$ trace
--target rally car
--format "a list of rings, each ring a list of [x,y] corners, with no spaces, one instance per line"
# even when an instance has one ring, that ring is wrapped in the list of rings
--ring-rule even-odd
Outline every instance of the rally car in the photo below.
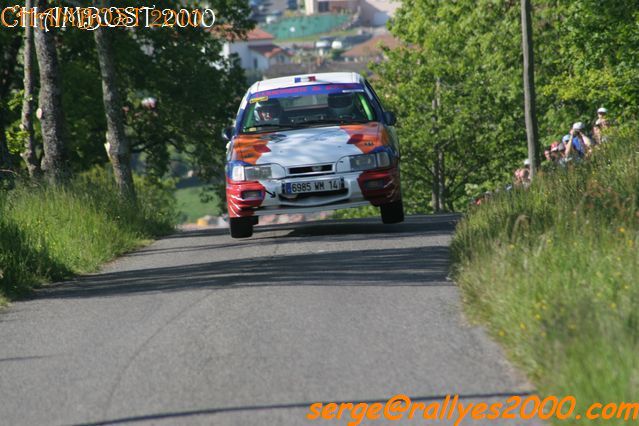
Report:
[[[259,81],[251,86],[242,101],[233,127],[225,129],[224,136],[228,142],[226,169],[226,194],[231,236],[235,238],[250,237],[260,215],[305,213],[372,205],[380,207],[382,222],[388,224],[402,222],[404,218],[399,169],[400,153],[395,129],[396,117],[392,112],[386,111],[370,84],[357,73],[325,73],[321,74],[295,76]]]

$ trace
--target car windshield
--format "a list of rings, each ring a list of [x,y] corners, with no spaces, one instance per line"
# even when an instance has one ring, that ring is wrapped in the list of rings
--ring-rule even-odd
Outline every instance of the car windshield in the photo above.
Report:
[[[376,120],[376,114],[366,93],[360,84],[319,84],[314,85],[272,90],[255,93],[250,97],[242,118],[241,133],[250,133],[270,131],[281,129],[340,124],[363,123]]]

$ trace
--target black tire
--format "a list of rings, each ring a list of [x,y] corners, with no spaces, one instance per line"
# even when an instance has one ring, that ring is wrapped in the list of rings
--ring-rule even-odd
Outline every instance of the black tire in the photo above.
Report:
[[[253,234],[253,225],[256,220],[252,217],[241,217],[239,218],[230,218],[230,233],[232,238],[250,238]]]
[[[385,224],[390,224],[399,223],[404,221],[404,215],[403,202],[401,198],[397,201],[381,205],[380,207],[382,222]]]

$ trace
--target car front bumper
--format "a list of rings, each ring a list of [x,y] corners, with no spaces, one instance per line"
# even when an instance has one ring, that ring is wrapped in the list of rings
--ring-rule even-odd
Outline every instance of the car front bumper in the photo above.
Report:
[[[230,217],[258,216],[272,214],[285,214],[308,213],[329,210],[357,207],[371,204],[376,206],[395,201],[401,197],[399,171],[397,167],[388,169],[336,174],[267,180],[251,182],[235,182],[228,179],[226,189],[228,212]],[[282,192],[283,184],[297,182],[310,182],[338,178],[343,179],[343,189],[338,191],[328,191],[320,193],[313,193],[301,194],[294,198]]]

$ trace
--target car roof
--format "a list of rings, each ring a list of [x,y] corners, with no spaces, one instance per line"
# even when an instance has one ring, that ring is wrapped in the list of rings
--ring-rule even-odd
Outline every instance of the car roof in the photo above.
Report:
[[[304,74],[270,79],[256,82],[250,87],[249,92],[251,94],[262,91],[318,84],[336,84],[359,83],[363,83],[363,77],[357,73],[351,72],[336,72],[332,73],[326,73]],[[309,81],[307,77],[315,77],[314,81]],[[301,82],[296,82],[296,79],[301,79]]]

